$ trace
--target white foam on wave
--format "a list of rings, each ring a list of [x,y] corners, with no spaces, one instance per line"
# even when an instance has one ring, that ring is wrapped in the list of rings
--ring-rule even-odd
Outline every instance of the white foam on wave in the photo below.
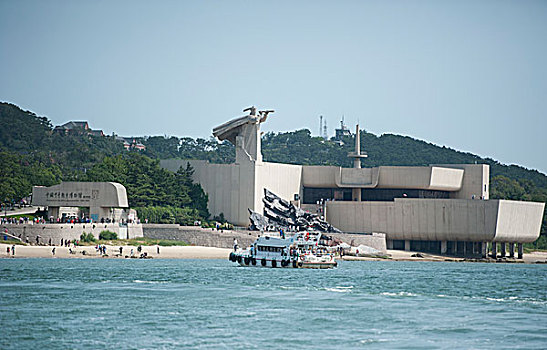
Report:
[[[380,293],[380,295],[389,296],[410,296],[414,297],[419,295],[413,293],[407,292],[401,291],[403,292],[394,293],[396,292],[386,292]]]
[[[378,339],[374,339],[368,338],[370,339],[364,339],[359,341],[359,343],[364,344],[369,344],[374,343],[385,342],[389,341],[388,339],[384,339],[382,338]]]
[[[547,301],[543,300],[540,300],[532,298],[523,298],[515,296],[511,296],[509,297],[504,298],[482,297],[473,297],[473,299],[480,299],[497,302],[504,302],[521,303],[539,305],[546,305]]]
[[[169,283],[166,281],[151,281],[137,280],[133,280],[133,283],[137,283],[152,284],[160,284]]]
[[[325,288],[326,291],[336,292],[341,293],[345,293],[352,292],[353,286],[336,286],[333,288]]]

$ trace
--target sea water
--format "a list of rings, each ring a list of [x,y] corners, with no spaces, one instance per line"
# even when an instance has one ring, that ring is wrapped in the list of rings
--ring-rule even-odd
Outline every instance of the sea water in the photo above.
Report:
[[[0,349],[7,349],[153,349],[355,349],[547,349],[547,265],[420,262],[341,262],[338,268],[327,270],[283,269],[239,267],[227,260],[167,260],[65,259],[0,259]]]

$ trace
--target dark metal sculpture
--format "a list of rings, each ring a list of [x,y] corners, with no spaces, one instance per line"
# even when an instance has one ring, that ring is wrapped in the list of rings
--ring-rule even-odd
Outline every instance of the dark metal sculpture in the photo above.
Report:
[[[309,213],[297,207],[264,188],[264,196],[263,200],[264,206],[264,214],[257,213],[249,209],[251,225],[251,229],[263,231],[277,231],[281,230],[288,231],[298,231],[311,230],[330,233],[341,233],[341,231],[331,225],[316,214]]]

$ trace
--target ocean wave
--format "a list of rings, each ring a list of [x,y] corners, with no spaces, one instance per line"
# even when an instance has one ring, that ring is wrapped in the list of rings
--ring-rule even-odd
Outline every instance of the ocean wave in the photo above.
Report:
[[[368,338],[370,339],[364,339],[359,341],[359,343],[364,344],[368,344],[384,342],[388,342],[390,340],[386,339],[381,339],[383,338],[378,339],[374,339]]]
[[[332,288],[325,288],[324,290],[333,292],[344,293],[352,292],[353,286],[336,286]]]
[[[524,303],[538,305],[547,305],[547,301],[533,298],[529,298],[523,297],[523,298],[515,296],[512,296],[508,297],[501,298],[487,297],[473,297],[473,299],[479,299],[496,302],[500,302],[507,303],[507,302],[514,303]]]
[[[167,281],[152,281],[136,280],[131,281],[134,283],[152,284],[161,284],[170,283]]]
[[[401,291],[403,292],[394,293],[396,292],[384,292],[380,293],[380,295],[389,296],[410,296],[415,297],[413,296],[418,296],[418,294],[410,293],[411,292],[407,292]]]

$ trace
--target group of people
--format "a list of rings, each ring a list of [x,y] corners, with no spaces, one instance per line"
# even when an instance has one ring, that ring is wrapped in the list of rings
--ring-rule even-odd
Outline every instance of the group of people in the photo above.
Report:
[[[11,252],[11,256],[14,256],[15,254],[15,245],[12,245],[11,248],[8,244],[7,249],[7,254],[9,257]]]
[[[79,244],[79,240],[74,239],[72,240],[65,239],[61,238],[60,242],[60,246],[63,247],[70,247],[71,245],[76,246]],[[50,244],[51,246],[51,241]]]
[[[95,246],[96,251],[99,252],[100,255],[106,255],[107,248],[106,245],[102,245],[98,244],[100,245]]]
[[[4,217],[0,218],[0,223],[3,224],[14,224],[18,225],[27,224],[45,224],[46,220],[42,217],[36,217],[31,219],[31,218],[24,216],[26,217]]]

